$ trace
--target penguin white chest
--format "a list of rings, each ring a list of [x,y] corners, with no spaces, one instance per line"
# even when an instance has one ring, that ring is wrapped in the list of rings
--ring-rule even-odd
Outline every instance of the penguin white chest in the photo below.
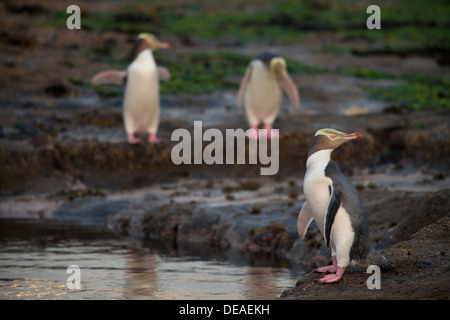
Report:
[[[152,54],[150,50],[143,50],[128,68],[127,73],[127,80],[124,99],[124,111],[125,125],[128,131],[134,132],[139,131],[145,131],[149,130],[149,126],[154,126],[157,122],[156,118],[159,118],[159,84],[157,71],[157,67]]]
[[[325,176],[325,169],[330,159],[331,150],[322,150],[315,153],[308,158],[307,165],[307,169],[303,184],[303,190],[312,215],[316,223],[322,234],[323,234],[324,222],[326,216],[331,195],[330,191],[332,184],[332,180]]]

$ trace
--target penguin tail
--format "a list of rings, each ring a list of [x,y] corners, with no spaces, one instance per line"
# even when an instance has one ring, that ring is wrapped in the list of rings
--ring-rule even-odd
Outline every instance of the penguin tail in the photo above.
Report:
[[[387,259],[374,248],[372,247],[366,258],[366,264],[369,265],[377,265],[382,271],[389,272],[395,272],[395,267],[387,261]]]

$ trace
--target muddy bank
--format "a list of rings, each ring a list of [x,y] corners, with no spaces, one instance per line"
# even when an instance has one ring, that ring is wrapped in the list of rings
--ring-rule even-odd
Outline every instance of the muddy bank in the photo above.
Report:
[[[2,218],[13,217],[52,219],[78,224],[106,227],[121,236],[136,241],[152,241],[173,249],[195,247],[222,252],[239,252],[244,256],[256,256],[269,261],[285,261],[306,271],[325,263],[329,260],[329,253],[317,228],[312,224],[304,240],[299,239],[296,230],[296,219],[304,200],[301,178],[275,178],[269,177],[245,178],[217,178],[213,179],[184,178],[176,181],[157,184],[144,188],[112,192],[99,192],[80,183],[65,192],[43,195],[23,195],[5,199],[0,204],[0,210]],[[414,233],[448,215],[450,211],[448,200],[450,193],[447,179],[435,179],[428,173],[392,167],[370,173],[366,170],[356,170],[350,178],[360,192],[366,206],[373,244],[378,248],[387,250],[402,241],[409,240]],[[384,175],[387,170],[391,176],[388,184]]]
[[[220,179],[200,182],[196,179],[185,179],[183,183],[178,182],[162,184],[144,189],[100,195],[60,195],[10,199],[0,203],[0,210],[3,219],[7,210],[13,218],[28,213],[27,218],[51,219],[78,224],[109,228],[122,237],[134,241],[152,243],[154,247],[175,254],[200,255],[213,253],[227,259],[246,259],[253,265],[282,265],[306,272],[305,276],[298,281],[294,288],[280,292],[282,299],[449,299],[448,281],[450,209],[449,204],[450,190],[426,181],[429,176],[424,175],[415,179],[421,190],[436,190],[425,192],[417,192],[393,185],[387,188],[373,175],[355,173],[352,179],[359,190],[366,205],[372,240],[374,244],[396,268],[396,273],[381,275],[381,290],[368,290],[365,282],[369,276],[364,268],[352,267],[347,270],[343,280],[336,284],[324,285],[315,281],[321,275],[309,273],[312,269],[330,262],[329,252],[317,227],[312,223],[304,240],[299,239],[295,229],[297,215],[304,200],[301,194],[296,193],[301,189],[301,181],[262,179]],[[361,183],[365,178],[373,182],[368,186]],[[409,179],[407,173],[398,180]]]
[[[143,187],[154,183],[171,181],[186,177],[193,177],[205,179],[216,177],[256,177],[260,175],[261,164],[253,165],[248,164],[222,165],[174,165],[171,159],[172,148],[178,143],[170,141],[171,133],[170,129],[178,126],[188,129],[193,137],[193,123],[167,121],[162,123],[162,136],[166,141],[156,145],[144,143],[129,146],[125,141],[119,119],[114,120],[114,126],[102,130],[107,132],[106,141],[94,137],[97,131],[91,127],[77,127],[79,138],[64,134],[81,124],[62,121],[63,125],[51,118],[47,123],[50,129],[31,121],[17,132],[5,132],[0,140],[0,165],[4,168],[0,177],[0,194],[7,195],[35,192],[37,185],[40,192],[53,192],[79,181],[94,189],[118,190]],[[334,158],[345,172],[350,174],[354,168],[374,167],[388,163],[402,167],[410,165],[417,167],[424,166],[437,177],[445,178],[448,174],[448,160],[450,153],[450,141],[446,137],[450,135],[450,130],[446,124],[450,121],[450,114],[446,112],[388,110],[384,113],[362,115],[354,117],[330,115],[299,115],[281,116],[276,125],[280,127],[279,160],[279,170],[275,178],[282,178],[292,176],[299,178],[303,175],[306,156],[310,141],[316,130],[332,123],[336,129],[346,131],[358,131],[363,134],[363,138],[344,146],[334,154]],[[95,113],[95,120],[85,116],[83,121],[113,121],[115,112]],[[226,128],[246,128],[244,120],[219,126],[224,136]],[[61,133],[52,138],[50,130],[61,129]],[[82,133],[93,132],[83,139]],[[222,153],[226,154],[226,142]],[[210,143],[204,142],[203,149]],[[246,154],[248,158],[248,143]]]
[[[173,200],[167,203],[158,202],[157,197],[144,203],[134,202],[128,209],[108,218],[108,226],[120,234],[138,239],[157,240],[182,246],[188,244],[203,244],[225,251],[231,249],[242,251],[248,254],[266,254],[275,259],[288,260],[294,265],[299,265],[305,269],[320,265],[326,260],[329,253],[316,226],[311,226],[304,241],[300,240],[296,231],[296,218],[303,202],[292,198],[292,193],[287,196],[279,195],[277,201],[271,200],[266,202],[251,200],[264,197],[264,191],[244,191],[248,198],[230,200],[230,195],[225,195],[226,203],[216,203],[206,195],[202,201],[199,199],[184,203]],[[450,211],[448,200],[450,189],[427,193],[421,195],[404,192],[385,191],[373,189],[361,193],[367,203],[367,212],[371,229],[372,240],[377,248],[388,248],[401,241],[410,239],[413,234],[422,228],[448,215]],[[279,183],[274,189],[283,190],[283,183]],[[235,191],[236,197],[239,197],[239,191]],[[269,191],[271,186],[263,186]],[[290,188],[295,189],[290,181]]]

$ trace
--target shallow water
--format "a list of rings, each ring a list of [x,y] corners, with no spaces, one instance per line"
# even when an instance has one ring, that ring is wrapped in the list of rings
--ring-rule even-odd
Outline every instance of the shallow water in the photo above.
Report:
[[[269,266],[265,262],[263,267],[251,266],[243,262],[238,263],[204,256],[185,256],[163,253],[151,247],[121,239],[106,231],[97,229],[63,224],[52,221],[1,219],[0,224],[0,299],[274,299],[279,297],[282,291],[293,286],[302,273],[293,269]],[[72,273],[67,273],[67,268],[72,264],[80,267],[80,289],[68,289],[66,282]]]

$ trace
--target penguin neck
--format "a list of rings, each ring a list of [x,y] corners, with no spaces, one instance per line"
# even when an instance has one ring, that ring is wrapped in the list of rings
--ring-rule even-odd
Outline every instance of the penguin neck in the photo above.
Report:
[[[307,170],[312,170],[316,168],[325,168],[330,160],[333,149],[323,149],[310,154],[307,160],[306,166]]]
[[[152,51],[149,49],[145,49],[138,54],[133,63],[141,65],[142,67],[145,66],[149,66],[156,67],[156,63],[153,56]]]
[[[145,49],[139,52],[136,58],[137,59],[144,58],[153,57],[153,55],[151,49],[147,48],[148,49]]]
[[[137,41],[133,49],[131,56],[132,60],[134,60],[138,58],[142,53],[146,51],[150,51],[151,54],[152,52],[152,50],[150,46],[147,42],[143,40],[138,40],[140,41]]]

